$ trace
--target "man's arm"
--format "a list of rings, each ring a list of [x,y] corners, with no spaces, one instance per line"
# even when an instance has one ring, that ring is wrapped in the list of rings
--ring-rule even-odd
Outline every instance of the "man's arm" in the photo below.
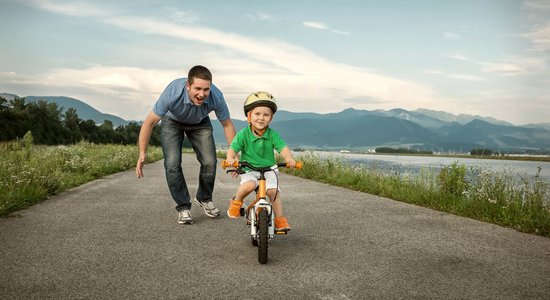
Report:
[[[136,166],[136,174],[139,179],[144,176],[142,171],[147,155],[147,149],[152,132],[155,125],[159,122],[161,118],[151,111],[147,116],[143,123],[141,127],[138,141],[139,153],[139,157]]]
[[[229,118],[227,119],[219,122],[222,124],[224,132],[226,139],[228,145],[231,145],[232,142],[236,134],[236,133],[233,122],[232,123],[231,118]]]

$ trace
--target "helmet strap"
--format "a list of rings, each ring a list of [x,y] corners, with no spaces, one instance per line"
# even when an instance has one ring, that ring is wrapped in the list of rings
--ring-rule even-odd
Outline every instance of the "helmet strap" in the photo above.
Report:
[[[253,124],[250,124],[251,128],[254,133],[255,134],[260,137],[266,132],[268,127],[265,128],[261,130],[257,129],[253,126],[251,125]]]
[[[265,128],[261,130],[254,127],[251,122],[251,112],[248,112],[247,116],[247,120],[249,124],[251,129],[252,129],[253,133],[260,137],[265,133],[268,127],[268,126]]]

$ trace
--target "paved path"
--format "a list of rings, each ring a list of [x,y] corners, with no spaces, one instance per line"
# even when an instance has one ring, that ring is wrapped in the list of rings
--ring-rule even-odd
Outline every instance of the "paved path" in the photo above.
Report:
[[[493,225],[349,190],[286,175],[281,176],[285,208],[293,229],[288,236],[278,236],[270,242],[269,262],[265,265],[258,265],[256,248],[252,246],[243,220],[233,220],[224,215],[217,219],[208,219],[197,205],[192,208],[195,225],[177,225],[175,209],[164,180],[161,162],[145,166],[145,178],[137,180],[133,171],[119,173],[93,182],[56,196],[44,202],[0,220],[0,299],[335,299],[550,299],[550,239],[521,233]],[[228,198],[235,192],[238,183],[219,169],[215,191],[215,202],[224,213],[228,206]],[[198,167],[192,155],[184,155],[184,168],[193,193],[196,188]]]

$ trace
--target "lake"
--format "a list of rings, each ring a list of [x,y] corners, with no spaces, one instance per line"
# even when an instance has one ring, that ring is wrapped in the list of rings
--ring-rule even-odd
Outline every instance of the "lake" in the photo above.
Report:
[[[518,179],[520,178],[532,180],[536,176],[539,166],[542,168],[540,174],[541,179],[545,182],[550,184],[550,162],[508,160],[486,159],[462,158],[437,156],[419,156],[372,154],[360,154],[332,152],[315,151],[311,152],[322,157],[338,157],[357,165],[362,164],[368,167],[393,172],[402,172],[417,173],[422,169],[430,169],[438,172],[442,167],[448,166],[456,162],[460,165],[465,165],[468,170],[472,167],[500,172],[506,172],[509,174],[516,174]]]

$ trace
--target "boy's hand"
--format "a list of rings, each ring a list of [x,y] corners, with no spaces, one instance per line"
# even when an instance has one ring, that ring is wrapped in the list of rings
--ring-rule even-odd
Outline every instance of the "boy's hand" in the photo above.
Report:
[[[238,158],[226,158],[226,160],[225,160],[228,165],[233,165],[234,163],[239,161]],[[229,172],[231,173],[227,173],[229,174],[234,178],[236,178],[240,175],[236,172]]]
[[[228,165],[233,165],[233,164],[236,160],[232,158],[226,158],[226,160],[225,160]]]
[[[290,159],[286,159],[285,162],[286,163],[288,167],[293,168],[295,167],[296,163],[294,159],[292,158],[288,158]]]

